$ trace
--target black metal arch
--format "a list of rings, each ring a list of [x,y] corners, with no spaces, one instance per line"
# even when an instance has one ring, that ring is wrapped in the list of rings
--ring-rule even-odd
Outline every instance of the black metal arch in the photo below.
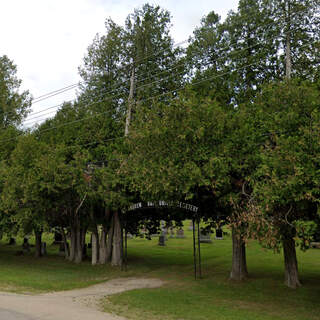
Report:
[[[133,204],[129,207],[127,211],[132,211],[144,209],[157,209],[172,208],[184,210],[194,213],[192,214],[193,232],[193,249],[194,269],[194,273],[195,279],[202,277],[201,262],[200,239],[200,222],[199,207],[186,203],[178,201],[167,201],[159,200],[161,201],[140,202]],[[127,231],[125,227],[125,237],[124,254],[125,270],[127,267]],[[197,228],[195,227],[197,223]]]
[[[141,202],[131,205],[128,209],[128,211],[131,211],[139,209],[143,209],[162,208],[176,208],[185,210],[196,213],[199,211],[199,207],[190,204],[178,201],[165,201],[161,200],[159,201]]]

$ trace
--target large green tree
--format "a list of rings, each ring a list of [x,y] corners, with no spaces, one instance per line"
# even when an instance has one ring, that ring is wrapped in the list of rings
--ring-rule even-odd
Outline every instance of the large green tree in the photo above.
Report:
[[[0,127],[1,130],[8,127],[12,125],[15,126],[19,125],[23,119],[27,114],[31,101],[28,91],[20,92],[21,81],[17,77],[17,68],[14,64],[6,55],[0,57]]]
[[[209,98],[199,98],[196,92],[189,90],[186,94],[172,100],[170,104],[164,103],[159,103],[138,112],[129,140],[129,159],[124,166],[132,180],[132,190],[139,191],[144,199],[190,201],[200,207],[200,217],[212,222],[222,216],[230,215],[233,210],[233,203],[241,203],[242,187],[248,174],[252,172],[255,167],[256,160],[254,144],[259,137],[252,126],[248,121],[248,116],[239,109],[223,106]],[[247,274],[245,256],[245,248],[240,234],[233,233],[234,248],[231,278],[238,280],[245,278]]]
[[[48,147],[44,144],[37,141],[34,136],[30,135],[21,136],[7,164],[3,164],[2,170],[3,180],[3,188],[1,196],[1,205],[3,213],[3,219],[10,223],[11,220],[11,226],[25,234],[34,232],[36,240],[36,256],[41,257],[41,236],[46,224],[46,216],[49,211],[50,204],[41,187],[40,173],[37,169],[37,162],[42,155],[48,151]]]
[[[256,171],[249,176],[250,186],[246,191],[247,205],[238,217],[238,223],[245,223],[247,227],[247,236],[256,238],[273,249],[283,248],[285,268],[285,284],[293,289],[301,285],[298,274],[298,266],[295,247],[300,242],[302,249],[308,248],[311,234],[317,215],[317,208],[319,204],[319,189],[317,184],[319,175],[319,90],[310,83],[285,82],[266,86],[251,108],[255,110],[256,125],[264,132],[262,140],[257,147],[259,151]]]

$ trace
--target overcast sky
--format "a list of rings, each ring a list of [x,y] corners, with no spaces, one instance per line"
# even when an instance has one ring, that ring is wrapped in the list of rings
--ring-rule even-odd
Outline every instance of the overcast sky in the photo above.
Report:
[[[135,8],[140,7],[148,1],[133,0],[1,0],[0,21],[0,56],[5,54],[17,65],[19,78],[23,80],[23,88],[28,90],[36,97],[80,81],[77,68],[81,63],[87,48],[91,43],[96,33],[104,34],[104,22],[107,17],[111,17],[116,23],[123,25],[125,18]],[[172,35],[176,43],[188,38],[199,24],[202,17],[213,10],[224,18],[229,10],[236,9],[238,0],[161,0],[148,2],[152,4],[158,4],[163,8],[169,10],[172,16]],[[73,98],[76,92],[72,91],[33,105],[33,111],[38,111]]]

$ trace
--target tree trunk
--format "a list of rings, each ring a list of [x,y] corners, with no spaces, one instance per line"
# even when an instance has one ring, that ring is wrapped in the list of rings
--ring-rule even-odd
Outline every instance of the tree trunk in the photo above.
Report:
[[[110,226],[108,233],[107,246],[106,250],[107,262],[110,262],[112,257],[113,246],[113,242],[114,224],[114,219],[112,215]]]
[[[284,239],[283,242],[284,263],[285,265],[285,284],[289,287],[295,289],[301,285],[300,280],[299,282],[298,268],[296,254],[295,242],[293,238],[291,236],[290,238]]]
[[[92,246],[92,265],[96,265],[99,261],[99,237],[98,230],[97,226],[95,226],[95,230],[92,233],[91,238],[92,236],[92,242],[91,240]]]
[[[246,279],[248,275],[247,267],[246,262],[246,257],[245,244],[241,237],[239,237],[234,229],[232,229],[232,240],[233,250],[232,263],[232,267],[230,275],[230,279],[240,281]]]
[[[75,260],[74,258],[75,263],[81,263],[83,259],[83,231],[80,226],[80,222],[77,227],[76,234],[76,245],[75,256]]]
[[[75,227],[73,225],[70,230],[71,234],[70,239],[70,250],[69,259],[70,261],[74,261],[75,260],[76,252],[76,231],[77,231]]]
[[[67,240],[67,236],[66,235],[63,226],[61,229],[61,232],[64,244],[65,252],[65,259],[69,259],[70,253],[70,251]]]
[[[36,240],[35,247],[35,257],[38,258],[42,256],[41,252],[42,236],[42,232],[40,231],[41,232],[37,231],[34,231],[35,235],[35,242]]]
[[[107,262],[107,243],[106,245],[107,237],[107,233],[106,228],[107,227],[103,226],[101,231],[100,240],[99,260],[99,263],[102,264],[106,264]]]
[[[123,260],[123,230],[121,225],[120,214],[121,214],[119,210],[118,210],[116,211],[115,211],[113,216],[114,222],[113,243],[112,257],[111,264],[113,266],[122,266]]]

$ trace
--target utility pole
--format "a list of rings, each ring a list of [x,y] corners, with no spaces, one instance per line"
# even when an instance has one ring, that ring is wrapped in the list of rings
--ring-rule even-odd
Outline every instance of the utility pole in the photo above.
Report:
[[[290,5],[290,0],[288,0],[287,3],[287,24],[286,43],[285,55],[286,65],[286,74],[285,76],[287,80],[290,80],[291,78],[292,68],[291,49],[291,24]]]
[[[135,69],[134,64],[133,64],[130,81],[130,88],[128,100],[128,107],[126,116],[125,131],[125,136],[128,136],[129,132],[129,128],[131,120],[132,111],[134,103],[134,99],[135,81]]]
[[[112,229],[112,236],[111,234],[107,237],[112,237],[113,244],[112,249],[111,261],[111,265],[118,266],[122,266],[123,262],[128,263],[127,262],[127,244],[126,246],[127,231],[124,227],[125,239],[125,260],[123,261],[123,228],[121,220],[121,210],[117,210],[113,212],[111,231]],[[125,130],[125,137],[129,136],[129,130],[131,119],[134,102],[135,78],[135,68],[133,63],[131,74],[130,83],[130,88],[128,100],[128,106],[126,115]]]

